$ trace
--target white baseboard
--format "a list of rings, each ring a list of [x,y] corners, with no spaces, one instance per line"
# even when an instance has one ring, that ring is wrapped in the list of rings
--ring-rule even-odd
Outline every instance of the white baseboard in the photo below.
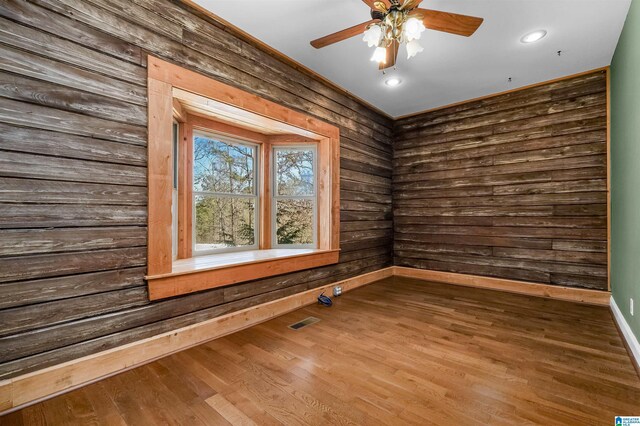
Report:
[[[614,319],[618,326],[627,345],[631,352],[631,354],[635,361],[635,366],[640,366],[640,343],[632,331],[630,327],[616,303],[613,297],[611,297],[610,306]]]

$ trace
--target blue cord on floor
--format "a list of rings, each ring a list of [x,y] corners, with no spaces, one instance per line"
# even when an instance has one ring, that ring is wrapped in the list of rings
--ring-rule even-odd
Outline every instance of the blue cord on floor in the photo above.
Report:
[[[330,297],[324,295],[324,292],[322,292],[318,299],[317,299],[319,304],[330,307],[332,304],[333,303]]]

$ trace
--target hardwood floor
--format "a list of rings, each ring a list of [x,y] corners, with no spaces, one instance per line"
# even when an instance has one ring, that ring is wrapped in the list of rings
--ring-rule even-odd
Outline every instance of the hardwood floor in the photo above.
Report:
[[[473,424],[510,425],[533,424],[613,424],[614,415],[640,415],[640,383],[607,308],[394,277],[352,291],[336,299],[334,307],[311,306],[232,335],[199,346],[0,418],[2,425],[118,424],[129,425],[162,424],[200,425],[205,424],[366,424]],[[320,318],[320,322],[294,332],[286,326],[309,316]]]

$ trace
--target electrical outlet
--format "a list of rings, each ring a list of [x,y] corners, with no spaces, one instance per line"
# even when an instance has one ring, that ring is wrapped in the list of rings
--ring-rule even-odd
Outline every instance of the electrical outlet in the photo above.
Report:
[[[333,295],[336,296],[336,297],[341,295],[342,293],[342,287],[340,286],[335,286],[333,289]]]
[[[630,313],[633,317],[634,313],[634,302],[633,298],[630,298]]]

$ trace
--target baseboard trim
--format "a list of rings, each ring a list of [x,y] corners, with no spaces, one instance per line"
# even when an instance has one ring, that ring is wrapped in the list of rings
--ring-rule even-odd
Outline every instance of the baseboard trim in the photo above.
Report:
[[[125,345],[16,377],[0,381],[0,416],[134,368],[186,349],[241,330],[314,303],[319,292],[329,290],[336,285],[341,285],[345,292],[394,275],[429,281],[468,286],[597,305],[609,305],[610,292],[571,288],[478,276],[396,266],[392,266],[255,306]],[[634,356],[640,360],[640,347],[635,339]],[[628,335],[630,330],[625,320]]]
[[[595,305],[608,306],[611,292],[558,286],[539,283],[535,283],[481,276],[429,270],[398,266],[394,266],[393,275],[436,282],[483,288],[527,295]]]
[[[368,273],[245,309],[125,345],[6,380],[0,381],[0,415],[8,413],[134,368],[172,354],[223,336],[236,332],[316,302],[319,292],[329,290],[336,285],[341,285],[345,292],[391,276],[394,268],[389,267]]]
[[[614,321],[625,346],[638,375],[640,378],[640,343],[632,331],[630,327],[612,296],[610,299],[610,307]]]

